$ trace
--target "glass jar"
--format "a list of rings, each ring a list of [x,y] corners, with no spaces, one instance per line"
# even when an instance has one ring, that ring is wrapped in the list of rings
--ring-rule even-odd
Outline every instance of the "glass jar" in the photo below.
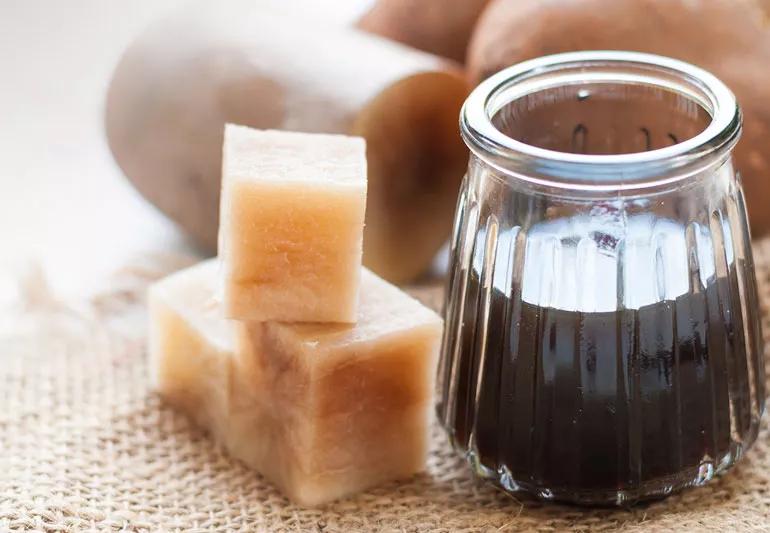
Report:
[[[472,155],[457,206],[445,311],[445,332],[438,378],[438,415],[455,448],[465,456],[476,474],[510,491],[585,504],[620,504],[664,495],[687,486],[699,485],[731,467],[755,440],[764,406],[763,350],[754,267],[744,197],[730,157],[741,130],[741,115],[732,93],[714,76],[689,64],[658,56],[623,52],[581,52],[545,57],[513,66],[487,79],[468,97],[461,115],[461,131]]]

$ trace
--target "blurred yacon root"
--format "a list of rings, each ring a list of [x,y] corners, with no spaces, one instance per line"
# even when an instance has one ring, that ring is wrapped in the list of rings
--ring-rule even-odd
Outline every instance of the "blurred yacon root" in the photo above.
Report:
[[[118,163],[138,191],[176,221],[210,252],[216,249],[223,127],[226,121],[253,127],[361,135],[366,139],[369,183],[363,263],[391,281],[404,281],[421,274],[449,235],[458,188],[467,162],[467,152],[458,134],[458,113],[468,89],[463,75],[453,63],[353,29],[323,28],[240,1],[180,13],[151,27],[126,51],[115,72],[106,102],[106,127],[109,144]]]

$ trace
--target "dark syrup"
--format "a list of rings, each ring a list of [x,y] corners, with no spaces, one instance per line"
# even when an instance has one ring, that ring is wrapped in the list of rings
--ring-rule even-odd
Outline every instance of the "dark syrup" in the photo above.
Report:
[[[750,386],[764,399],[764,375],[752,380],[746,353],[746,342],[759,342],[756,338],[745,339],[739,299],[729,297],[736,288],[722,278],[693,293],[634,309],[611,312],[578,312],[538,306],[524,301],[506,302],[505,296],[493,288],[491,310],[504,316],[504,320],[490,321],[485,333],[486,357],[479,357],[482,329],[462,340],[457,368],[457,385],[454,405],[445,398],[439,408],[456,447],[471,455],[478,468],[513,490],[518,486],[543,488],[542,496],[580,500],[580,494],[610,494],[620,491],[638,492],[642,487],[656,485],[663,491],[707,479],[725,463],[731,463],[741,451],[741,442],[751,443],[756,435],[759,404],[752,405]]]

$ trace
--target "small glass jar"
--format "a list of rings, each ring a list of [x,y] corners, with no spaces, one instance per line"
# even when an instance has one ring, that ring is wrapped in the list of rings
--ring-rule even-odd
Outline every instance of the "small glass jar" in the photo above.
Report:
[[[468,97],[461,115],[461,131],[472,155],[457,207],[445,312],[445,332],[438,378],[438,415],[455,448],[465,456],[478,476],[492,480],[508,491],[585,504],[621,504],[664,495],[687,486],[701,485],[731,467],[755,440],[765,399],[762,343],[755,276],[744,197],[730,157],[741,130],[741,115],[731,91],[714,76],[689,64],[653,55],[621,52],[581,52],[545,57],[513,66],[487,79]]]

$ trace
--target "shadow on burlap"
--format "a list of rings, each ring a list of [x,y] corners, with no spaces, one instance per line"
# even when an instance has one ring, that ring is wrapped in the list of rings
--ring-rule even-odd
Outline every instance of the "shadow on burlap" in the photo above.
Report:
[[[737,468],[705,487],[677,494],[665,500],[628,509],[582,509],[527,500],[519,501],[472,479],[465,464],[454,456],[439,429],[435,429],[427,471],[403,482],[389,484],[318,510],[297,509],[255,473],[225,455],[181,415],[168,408],[148,389],[144,339],[145,321],[143,295],[148,282],[191,261],[186,258],[146,258],[119,274],[107,290],[79,306],[57,302],[39,279],[27,280],[20,306],[0,315],[0,531],[232,531],[499,531],[770,531],[770,435],[766,420],[758,440]],[[765,333],[770,330],[770,240],[755,245]],[[436,307],[441,289],[423,288],[412,291],[425,302]]]

